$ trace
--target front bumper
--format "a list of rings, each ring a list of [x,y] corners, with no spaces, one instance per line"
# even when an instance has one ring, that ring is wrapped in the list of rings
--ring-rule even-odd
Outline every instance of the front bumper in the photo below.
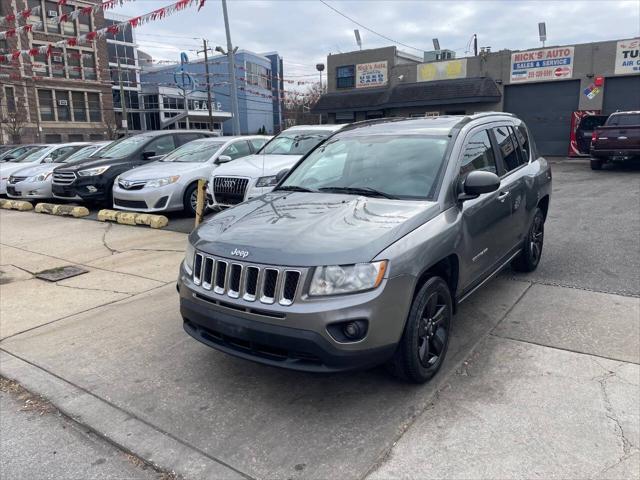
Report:
[[[173,184],[152,188],[144,188],[137,190],[126,190],[120,187],[115,183],[113,189],[113,196],[114,208],[124,210],[146,212],[154,212],[170,210],[181,210],[183,207],[181,185],[175,183]]]
[[[358,294],[330,297],[310,302],[301,301],[288,307],[261,305],[238,299],[234,301],[195,286],[182,270],[177,286],[180,293],[180,308],[185,331],[204,344],[232,355],[265,364],[298,370],[316,372],[330,372],[363,369],[384,363],[391,358],[401,337],[411,298],[410,277],[403,276],[385,280],[378,289]],[[367,320],[369,329],[364,339],[354,342],[338,342],[328,332],[327,325],[348,320]],[[270,316],[271,310],[281,316]],[[250,308],[260,309],[250,313]]]
[[[95,177],[79,177],[72,183],[68,185],[60,185],[53,182],[52,186],[53,197],[68,200],[73,200],[103,202],[106,201],[110,196],[111,185],[109,181],[104,181],[99,175]]]
[[[5,195],[7,194],[7,182],[8,176],[7,179],[1,179],[0,177],[0,194]]]
[[[49,199],[53,197],[51,185],[51,181],[31,182],[22,181],[15,184],[7,184],[7,196],[11,198],[24,199]]]
[[[631,159],[635,157],[640,157],[640,149],[634,149],[612,150],[607,150],[593,149],[593,147],[590,151],[590,156],[597,158],[607,158],[613,160],[622,160]]]

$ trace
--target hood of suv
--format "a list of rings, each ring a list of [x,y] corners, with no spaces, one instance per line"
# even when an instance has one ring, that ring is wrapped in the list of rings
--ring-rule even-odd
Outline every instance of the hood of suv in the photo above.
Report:
[[[233,258],[230,253],[236,249],[250,252],[247,257],[239,260],[250,262],[289,266],[343,265],[370,261],[379,253],[397,240],[438,214],[440,210],[436,202],[392,200],[351,195],[276,191],[248,201],[218,214],[203,224],[191,234],[190,240],[197,249],[220,257]]]
[[[185,175],[192,172],[197,172],[203,170],[210,170],[212,165],[206,162],[163,162],[159,161],[132,169],[122,174],[120,178],[132,181],[156,179],[176,175]]]
[[[215,176],[239,176],[253,178],[264,176],[276,175],[281,169],[290,168],[302,157],[299,155],[250,155],[224,164],[218,167],[215,171]]]

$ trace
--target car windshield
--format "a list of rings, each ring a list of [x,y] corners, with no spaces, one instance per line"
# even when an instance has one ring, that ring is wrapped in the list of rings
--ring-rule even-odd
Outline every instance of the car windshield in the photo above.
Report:
[[[35,149],[28,152],[10,161],[12,162],[27,163],[34,162],[40,159],[42,156],[46,147],[36,147]]]
[[[44,146],[25,146],[21,147],[15,148],[6,152],[1,156],[8,161],[13,161],[19,158],[27,155],[35,150],[44,148]]]
[[[211,158],[226,142],[222,141],[217,142],[203,141],[193,141],[178,148],[166,155],[161,161],[164,162],[182,162],[186,163],[193,162],[205,162]]]
[[[151,138],[145,135],[139,135],[121,139],[113,143],[100,152],[99,158],[120,158],[125,157],[136,151],[141,146]]]
[[[391,198],[410,199],[427,199],[433,197],[449,140],[447,136],[391,135],[349,136],[333,138],[313,152],[292,172],[279,188],[292,190],[317,191],[332,193],[350,193]]]
[[[304,155],[314,148],[317,144],[321,142],[334,132],[313,130],[306,131],[298,130],[300,131],[283,132],[263,147],[258,153],[270,155]]]
[[[89,145],[76,151],[72,151],[55,159],[53,163],[70,163],[75,161],[84,159],[90,156],[99,146],[93,145]]]

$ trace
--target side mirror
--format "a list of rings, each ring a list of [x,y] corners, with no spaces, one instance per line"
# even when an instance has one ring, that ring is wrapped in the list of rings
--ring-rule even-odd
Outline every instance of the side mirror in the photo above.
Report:
[[[276,182],[278,182],[278,183],[286,176],[289,171],[289,169],[281,169],[276,175]]]
[[[146,160],[150,160],[152,157],[156,156],[156,153],[153,151],[144,151],[142,154],[142,159],[146,161]]]
[[[230,162],[232,159],[230,156],[226,155],[221,155],[217,158],[216,163],[221,164]]]
[[[53,158],[51,156],[47,156],[49,157],[44,158],[42,162],[45,163],[51,163],[53,162]]]
[[[486,171],[476,170],[469,173],[466,177],[463,183],[463,192],[457,198],[462,201],[477,198],[480,194],[489,193],[497,190],[500,186],[500,178],[494,173]]]

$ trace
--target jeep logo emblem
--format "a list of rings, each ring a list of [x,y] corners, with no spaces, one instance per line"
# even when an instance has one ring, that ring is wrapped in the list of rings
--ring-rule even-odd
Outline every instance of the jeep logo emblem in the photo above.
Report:
[[[231,253],[232,256],[236,256],[240,257],[244,259],[245,258],[249,255],[249,252],[245,250],[238,250],[236,247]]]

